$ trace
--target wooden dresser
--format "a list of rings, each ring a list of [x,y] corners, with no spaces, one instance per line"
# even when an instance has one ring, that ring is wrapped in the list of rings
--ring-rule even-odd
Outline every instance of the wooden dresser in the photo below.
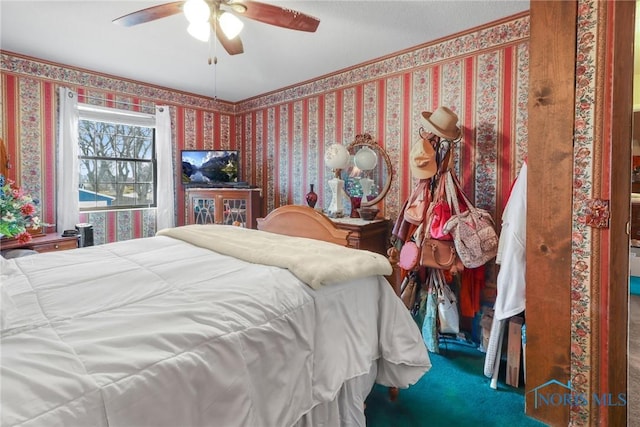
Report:
[[[40,253],[45,252],[59,251],[63,250],[74,249],[78,247],[78,236],[64,237],[55,233],[50,233],[40,236],[35,236],[29,243],[21,243],[16,240],[0,241],[0,250],[19,249],[30,249]]]
[[[391,224],[389,219],[379,219],[371,221],[363,220],[359,218],[331,218],[332,222],[340,229],[350,231],[351,233],[348,238],[348,246],[353,248],[367,250],[387,256],[387,250],[390,245],[389,241]]]

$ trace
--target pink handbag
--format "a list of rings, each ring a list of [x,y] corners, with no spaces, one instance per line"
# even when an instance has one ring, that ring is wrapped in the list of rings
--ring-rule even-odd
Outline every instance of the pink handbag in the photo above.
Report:
[[[398,266],[403,269],[407,271],[411,271],[418,265],[418,261],[420,257],[420,249],[415,242],[410,240],[405,242],[401,248],[399,257]]]
[[[445,190],[445,180],[441,178],[438,180],[433,199],[428,210],[426,219],[428,223],[427,227],[428,233],[427,237],[439,240],[452,241],[452,236],[443,232],[443,229],[446,223],[450,218],[452,214],[450,206],[446,199]]]
[[[443,228],[452,215],[450,206],[444,201],[439,201],[434,203],[436,204],[432,207],[429,229],[429,234],[434,239],[451,241],[453,236],[444,233]]]

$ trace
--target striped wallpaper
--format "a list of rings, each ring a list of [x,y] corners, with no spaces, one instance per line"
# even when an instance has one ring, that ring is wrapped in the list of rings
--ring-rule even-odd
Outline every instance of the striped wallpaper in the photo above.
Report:
[[[241,177],[263,189],[265,214],[276,207],[287,204],[303,204],[311,183],[319,195],[318,206],[328,207],[331,192],[326,183],[329,171],[323,165],[324,148],[335,142],[349,144],[358,133],[370,133],[389,154],[394,174],[389,194],[380,208],[387,217],[395,218],[414,184],[407,166],[409,151],[418,134],[420,111],[432,111],[440,105],[449,107],[458,114],[463,131],[463,140],[454,147],[455,168],[468,194],[478,205],[500,216],[511,184],[526,154],[527,137],[528,46],[529,14],[520,14],[497,22],[307,82],[233,104],[31,58],[4,51],[1,56],[2,114],[0,118],[0,133],[7,144],[13,165],[9,175],[42,202],[42,216],[48,223],[55,223],[55,151],[57,107],[56,96],[58,85],[73,88],[89,102],[122,108],[168,105],[172,116],[176,181],[175,194],[177,224],[183,224],[185,216],[184,192],[179,180],[180,150],[184,148],[227,148],[241,150]],[[124,213],[102,212],[83,216],[80,220],[94,223],[96,244],[151,235],[155,232],[154,211],[143,210]]]
[[[528,44],[522,41],[465,58],[458,58],[327,91],[306,97],[237,113],[239,134],[247,164],[251,162],[251,175],[245,178],[266,190],[267,211],[284,204],[304,204],[304,196],[312,183],[319,195],[318,206],[328,207],[331,194],[327,184],[329,169],[323,165],[323,149],[334,142],[349,144],[357,134],[370,133],[388,153],[392,162],[394,176],[389,194],[384,202],[384,213],[393,219],[412,190],[413,182],[407,166],[410,147],[417,140],[421,111],[432,111],[440,105],[447,106],[458,114],[464,137],[454,148],[455,167],[469,196],[481,207],[500,214],[513,179],[526,153],[526,119]]]

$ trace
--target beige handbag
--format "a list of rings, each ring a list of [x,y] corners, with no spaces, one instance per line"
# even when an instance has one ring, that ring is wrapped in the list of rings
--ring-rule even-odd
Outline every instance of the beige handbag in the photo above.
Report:
[[[453,209],[453,215],[446,223],[443,231],[452,235],[457,254],[466,268],[475,268],[481,266],[496,256],[498,247],[498,238],[492,216],[489,212],[474,207],[462,190],[461,185],[449,170],[446,177],[446,193],[448,201]],[[460,195],[467,207],[467,211],[460,213],[458,195]]]

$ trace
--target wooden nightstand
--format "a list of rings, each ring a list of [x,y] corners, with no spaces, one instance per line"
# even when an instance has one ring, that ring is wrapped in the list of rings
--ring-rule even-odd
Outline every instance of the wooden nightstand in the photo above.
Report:
[[[379,219],[370,221],[366,221],[359,218],[331,218],[332,222],[340,229],[350,231],[351,233],[348,238],[348,246],[354,248],[367,250],[387,256],[387,250],[390,245],[389,241],[391,224],[389,219]]]
[[[350,231],[348,238],[348,246],[354,248],[367,250],[381,254],[387,257],[387,251],[390,246],[390,236],[392,224],[390,219],[379,219],[371,221],[366,221],[359,218],[331,218],[331,220],[336,226],[339,229]],[[399,293],[396,273],[395,272],[386,277],[396,293]]]
[[[34,237],[31,241],[25,244],[23,244],[16,240],[4,241],[0,242],[0,250],[19,249],[29,249],[38,252],[48,252],[74,249],[78,247],[78,240],[77,236],[67,237],[63,237],[55,233],[52,233]]]

